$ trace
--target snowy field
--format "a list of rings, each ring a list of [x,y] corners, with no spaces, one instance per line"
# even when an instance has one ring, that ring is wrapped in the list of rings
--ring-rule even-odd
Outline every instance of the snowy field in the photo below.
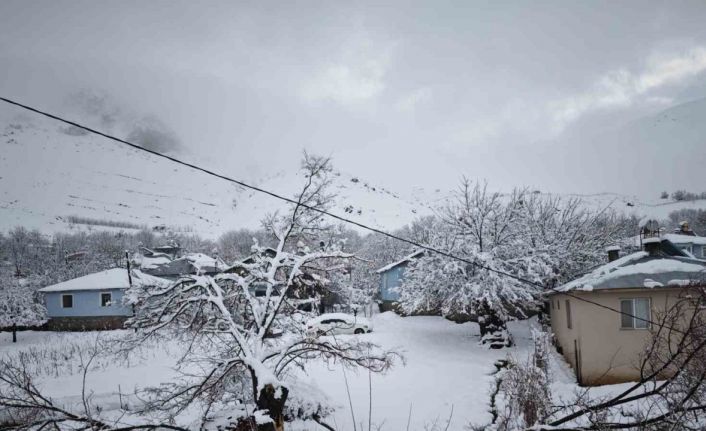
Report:
[[[486,349],[478,345],[479,328],[475,323],[456,324],[438,317],[399,317],[391,312],[374,316],[375,333],[362,335],[385,348],[394,348],[404,353],[406,365],[399,363],[385,375],[373,375],[369,383],[367,372],[345,372],[336,364],[309,364],[306,372],[330,398],[337,407],[335,414],[327,420],[339,431],[353,430],[353,415],[359,429],[368,429],[369,397],[372,392],[372,429],[391,430],[406,430],[408,421],[410,430],[444,429],[464,430],[469,423],[484,424],[491,420],[489,409],[489,393],[495,369],[494,362],[511,354],[520,359],[527,357],[531,344],[528,322],[515,322],[510,328],[517,344],[515,348],[499,351]],[[79,333],[23,332],[18,334],[19,342],[13,345],[10,333],[0,333],[0,354],[24,354],[28,365],[38,368],[42,376],[41,387],[50,395],[68,404],[79,403],[83,376],[81,364],[87,362],[86,347],[92,346],[97,336],[106,341],[121,337],[124,331]],[[135,389],[168,381],[174,373],[170,368],[175,356],[169,347],[163,346],[144,351],[140,362],[133,359],[130,363],[110,358],[96,358],[93,363],[98,369],[88,373],[86,383],[88,393],[92,393],[92,404],[101,405],[107,411],[120,409],[134,401],[127,395]],[[552,367],[555,380],[553,393],[570,395],[576,388],[573,375],[558,357]],[[350,404],[347,393],[345,377],[350,391]]]

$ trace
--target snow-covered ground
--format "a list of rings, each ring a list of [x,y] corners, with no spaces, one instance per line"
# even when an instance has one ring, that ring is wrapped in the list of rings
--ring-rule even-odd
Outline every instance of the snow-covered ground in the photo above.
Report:
[[[489,392],[495,369],[494,361],[505,357],[508,351],[489,350],[478,345],[479,335],[478,325],[472,323],[458,324],[438,317],[420,316],[402,318],[392,313],[384,313],[374,318],[375,332],[366,335],[371,341],[384,347],[397,349],[404,353],[406,365],[400,364],[384,375],[372,375],[372,422],[387,430],[405,430],[411,410],[410,430],[422,430],[436,422],[444,428],[447,420],[451,416],[450,430],[462,430],[468,422],[480,423],[489,422],[491,418],[488,408]],[[340,367],[329,368],[321,365],[309,367],[308,372],[331,397],[341,405],[334,416],[339,430],[353,430],[343,371]],[[367,430],[369,404],[369,394],[368,373],[362,371],[357,374],[347,373],[355,418],[358,424],[364,423]],[[528,345],[528,332],[518,327],[515,335],[519,345],[510,351],[524,350]]]
[[[392,313],[383,313],[373,317],[375,332],[362,335],[385,348],[399,350],[404,354],[406,364],[399,363],[384,375],[373,374],[369,386],[368,372],[345,372],[336,364],[310,363],[305,372],[337,405],[337,411],[328,419],[339,431],[354,430],[345,381],[347,377],[357,429],[367,429],[370,398],[372,392],[372,429],[391,430],[405,430],[409,419],[409,430],[429,430],[435,424],[444,430],[450,417],[449,430],[464,430],[469,423],[481,424],[490,422],[489,391],[495,369],[494,362],[511,354],[520,359],[527,357],[531,343],[529,332],[530,322],[515,322],[510,328],[518,346],[505,350],[489,350],[478,345],[479,328],[475,323],[456,324],[438,317],[400,317]],[[68,403],[80,402],[82,374],[80,363],[87,360],[86,352],[98,335],[104,341],[123,336],[123,331],[81,333],[19,332],[19,342],[13,345],[10,333],[0,333],[0,354],[25,352],[28,363],[40,359],[42,376],[41,386],[50,395]],[[128,363],[110,358],[96,359],[100,369],[87,374],[87,387],[94,405],[101,404],[105,410],[120,409],[120,393],[128,394],[136,388],[159,384],[174,375],[170,367],[174,360],[174,354],[166,345],[145,350],[142,361]],[[569,395],[577,389],[573,374],[557,356],[552,367],[555,380],[553,391],[558,395]],[[38,357],[49,346],[56,354]],[[124,396],[122,402],[130,404],[130,398]]]

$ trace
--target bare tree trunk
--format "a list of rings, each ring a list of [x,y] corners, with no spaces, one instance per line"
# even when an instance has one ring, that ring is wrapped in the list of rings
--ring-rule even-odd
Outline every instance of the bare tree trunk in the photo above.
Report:
[[[267,410],[272,422],[270,423],[258,425],[257,431],[284,431],[284,408],[288,395],[288,391],[285,387],[280,387],[276,390],[272,384],[266,384],[260,391],[257,401],[258,410]]]
[[[493,349],[499,349],[505,347],[510,347],[512,343],[507,331],[506,322],[499,317],[496,311],[491,308],[485,301],[478,309],[478,321],[480,329],[481,341],[482,344],[486,344]]]
[[[13,343],[16,343],[17,341],[17,328],[16,324],[13,323],[12,328],[12,339]]]

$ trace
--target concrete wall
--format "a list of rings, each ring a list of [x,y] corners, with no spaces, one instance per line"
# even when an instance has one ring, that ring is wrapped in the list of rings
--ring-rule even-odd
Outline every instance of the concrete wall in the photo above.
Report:
[[[84,317],[107,316],[129,316],[133,314],[131,308],[122,304],[124,290],[120,289],[105,289],[103,290],[88,290],[45,293],[45,303],[49,318],[60,317]],[[101,307],[99,294],[109,292],[112,294],[112,301],[111,306]],[[62,296],[67,294],[73,295],[73,308],[62,308]]]
[[[562,294],[549,296],[552,329],[557,342],[557,348],[561,350],[565,358],[574,369],[581,384],[588,385],[609,384],[636,380],[639,376],[639,367],[644,349],[651,339],[650,329],[621,329],[621,314],[597,306]],[[651,297],[651,321],[659,321],[659,314],[669,309],[678,299],[681,290],[677,289],[660,288],[662,289],[628,289],[587,292],[573,291],[574,295],[620,311],[620,299]],[[571,329],[567,325],[567,300],[571,311]]]

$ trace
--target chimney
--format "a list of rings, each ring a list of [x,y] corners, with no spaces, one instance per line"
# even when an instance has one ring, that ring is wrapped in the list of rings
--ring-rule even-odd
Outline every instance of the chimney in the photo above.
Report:
[[[620,247],[618,246],[611,246],[606,248],[606,250],[608,254],[608,262],[612,262],[618,259],[619,257],[620,251]]]
[[[697,235],[690,229],[689,224],[687,221],[681,221],[679,224],[679,228],[675,229],[675,233],[683,235],[693,236]]]
[[[661,249],[661,239],[658,237],[652,237],[650,238],[644,238],[643,243],[644,250],[651,256],[658,256]]]

